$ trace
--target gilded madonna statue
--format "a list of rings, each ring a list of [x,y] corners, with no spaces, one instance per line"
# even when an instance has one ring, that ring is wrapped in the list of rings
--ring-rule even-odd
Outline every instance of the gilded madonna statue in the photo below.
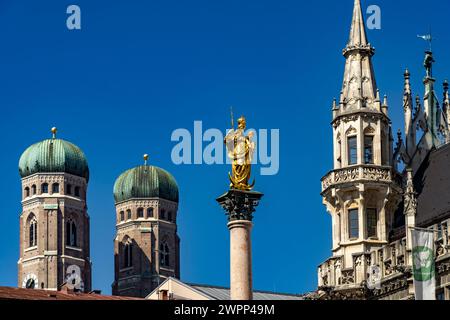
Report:
[[[230,188],[239,190],[250,191],[256,182],[253,180],[252,184],[249,184],[251,173],[251,165],[255,148],[255,144],[252,140],[253,136],[253,132],[250,132],[247,136],[245,135],[246,123],[245,117],[241,116],[238,120],[238,126],[235,130],[232,120],[232,128],[225,137],[224,142],[226,144],[228,157],[232,160],[232,173],[229,173],[230,184]]]

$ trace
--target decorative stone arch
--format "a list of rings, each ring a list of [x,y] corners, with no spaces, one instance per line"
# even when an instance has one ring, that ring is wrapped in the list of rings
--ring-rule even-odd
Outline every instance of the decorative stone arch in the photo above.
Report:
[[[346,130],[345,134],[347,137],[350,136],[358,134],[357,133],[357,131],[351,124],[347,130]]]
[[[370,124],[366,126],[364,130],[364,134],[367,135],[373,135],[375,134],[375,130]]]

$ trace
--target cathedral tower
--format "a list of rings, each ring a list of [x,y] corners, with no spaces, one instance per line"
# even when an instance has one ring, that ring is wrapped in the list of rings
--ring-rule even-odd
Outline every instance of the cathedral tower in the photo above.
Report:
[[[388,105],[386,97],[381,101],[375,78],[372,60],[375,51],[367,39],[360,0],[355,0],[349,40],[343,51],[346,60],[344,76],[339,102],[334,101],[332,108],[333,145],[334,169],[322,178],[322,191],[323,201],[332,218],[333,240],[332,245],[333,257],[327,262],[333,271],[319,269],[319,285],[325,286],[329,283],[359,285],[365,278],[366,266],[371,263],[369,252],[388,243],[388,233],[393,222],[394,211],[401,198],[401,190],[397,182],[398,176],[392,165],[393,158],[390,120],[388,116]],[[337,279],[328,279],[333,276]]]
[[[145,164],[131,169],[119,176],[114,185],[114,195],[116,207],[116,236],[114,240],[115,268],[115,280],[113,284],[113,295],[145,297],[167,277],[179,278],[180,274],[179,251],[179,244],[180,240],[177,233],[177,214],[179,197],[177,184],[173,176],[165,170],[147,164],[148,156],[144,155]]]
[[[19,171],[22,178],[22,212],[20,216],[20,257],[18,263],[18,287],[60,290],[64,283],[71,284],[72,288],[87,292],[91,290],[91,268],[89,238],[89,217],[87,211],[86,198],[89,175],[88,163],[84,154],[78,147],[67,141],[56,138],[56,128],[52,128],[53,137],[30,146],[22,155],[19,162]]]

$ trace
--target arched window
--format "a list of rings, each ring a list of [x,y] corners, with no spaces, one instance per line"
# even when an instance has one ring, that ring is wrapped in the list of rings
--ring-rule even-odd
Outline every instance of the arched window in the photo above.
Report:
[[[132,214],[130,209],[128,209],[127,212],[127,220],[130,220],[132,218]]]
[[[75,192],[74,192],[76,197],[80,197],[80,187],[76,186],[78,187],[75,187]]]
[[[66,223],[66,245],[68,246],[77,247],[77,230],[75,222],[71,220],[68,220]]]
[[[144,218],[144,209],[142,208],[138,208],[137,211],[137,217],[140,218]]]
[[[124,256],[124,262],[123,267],[126,268],[132,267],[132,260],[133,256],[132,253],[133,249],[132,248],[132,244],[130,240],[128,242],[124,244],[124,248],[123,252]]]
[[[147,218],[152,218],[154,216],[153,209],[152,207],[151,207],[147,209]]]
[[[52,193],[59,193],[59,185],[58,183],[54,183],[52,186]]]
[[[373,150],[373,144],[374,136],[372,135],[365,135],[364,138],[364,163],[367,164],[372,164],[374,163]]]
[[[120,221],[124,221],[124,211],[121,211],[119,215],[120,215]]]
[[[47,183],[43,183],[41,186],[41,193],[48,193],[48,185]]]
[[[26,187],[24,191],[24,193],[25,197],[29,197],[30,195],[30,191],[29,187]]]
[[[28,219],[29,223],[28,221],[29,242],[29,247],[32,247],[37,246],[37,236],[38,238],[37,231],[37,220],[34,214],[32,213],[31,213]]]
[[[72,185],[68,184],[67,183],[66,190],[66,194],[71,195],[72,193]]]
[[[36,195],[36,185],[32,185],[31,189],[31,193],[32,195]]]
[[[349,238],[352,239],[357,239],[359,236],[359,223],[358,208],[353,208],[355,209],[349,209],[348,212],[348,221],[349,225],[348,229],[349,231]]]
[[[159,251],[160,257],[160,262],[161,266],[163,266],[167,267],[170,265],[169,256],[169,248],[166,242],[160,244],[160,253]]]
[[[348,165],[352,165],[357,164],[357,137],[355,136],[351,136],[347,138],[348,159]]]
[[[163,208],[160,212],[160,219],[165,220],[165,211]]]

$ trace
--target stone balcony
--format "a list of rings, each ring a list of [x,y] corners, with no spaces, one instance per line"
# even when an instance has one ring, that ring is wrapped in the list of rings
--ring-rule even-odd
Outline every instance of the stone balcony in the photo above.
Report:
[[[399,185],[401,182],[401,178],[398,174],[394,173],[391,167],[387,166],[365,165],[357,165],[348,167],[331,171],[325,176],[321,179],[322,185],[322,194],[331,187],[339,185],[348,183],[363,182],[379,182],[388,183],[397,182]]]

